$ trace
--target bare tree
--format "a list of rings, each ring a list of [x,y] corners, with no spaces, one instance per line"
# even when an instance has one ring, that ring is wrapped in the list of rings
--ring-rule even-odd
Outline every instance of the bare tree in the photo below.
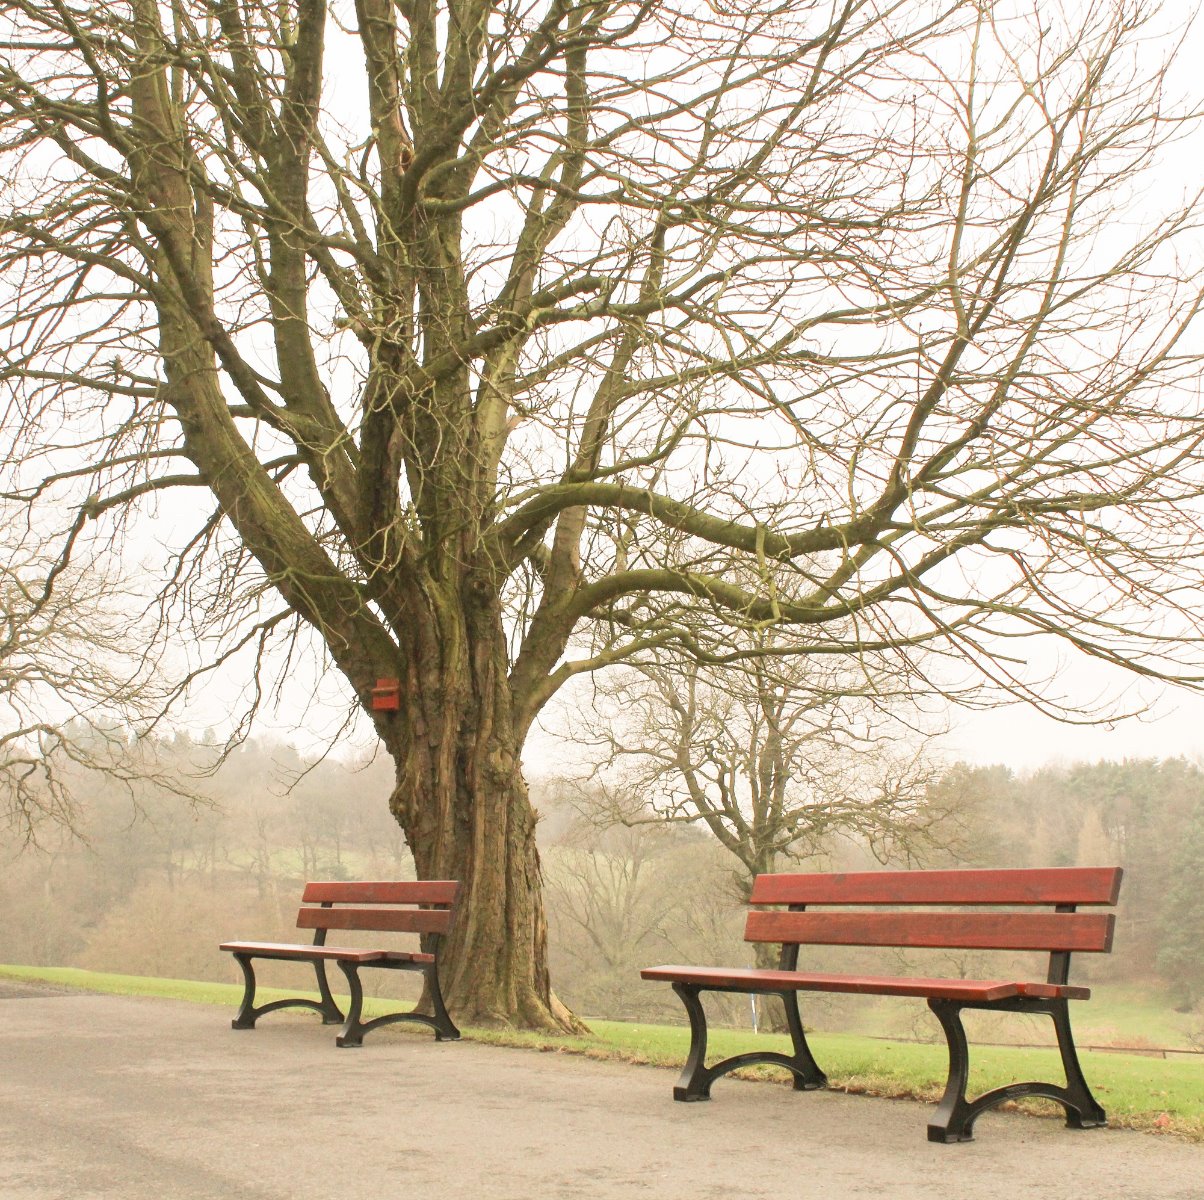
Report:
[[[836,663],[822,669],[804,656],[777,653],[766,635],[748,635],[735,645],[746,650],[743,664],[712,666],[662,652],[657,659],[609,676],[596,689],[602,701],[576,724],[575,741],[588,747],[604,784],[587,789],[596,819],[633,826],[661,823],[705,826],[734,861],[734,901],[747,904],[755,876],[832,851],[839,835],[857,840],[881,859],[922,857],[941,845],[943,809],[932,801],[931,786],[939,775],[922,732],[903,718],[919,717],[909,679]],[[758,961],[767,967],[777,960],[770,946]]]
[[[1083,652],[1154,675],[1199,675],[1181,656],[1196,627],[1201,420],[1185,338],[1200,297],[1178,252],[1197,210],[1138,211],[1131,184],[1183,126],[1162,100],[1163,66],[1143,55],[1149,5],[1107,0],[1072,7],[950,0],[405,0],[7,0],[0,66],[0,117],[6,214],[0,223],[9,491],[33,503],[58,503],[119,536],[158,502],[180,517],[163,597],[168,629],[187,619],[209,668],[312,635],[363,706],[377,678],[399,680],[397,712],[369,710],[397,772],[390,802],[424,875],[461,877],[467,902],[451,948],[449,997],[464,1019],[572,1026],[550,991],[533,818],[519,759],[530,723],[566,680],[677,636],[674,606],[707,611],[715,624],[789,626],[812,656],[927,644],[1015,689],[1010,638],[1049,633]],[[734,557],[750,567],[751,587],[729,577]]]
[[[638,969],[656,956],[667,939],[666,931],[687,899],[679,878],[663,869],[663,860],[672,846],[649,830],[601,830],[585,827],[557,846],[548,880],[548,907],[554,921],[562,925],[557,944],[562,954],[573,960],[581,991],[590,993],[594,1015],[618,1016],[630,1012],[641,990]]]
[[[674,999],[646,986],[639,978],[639,969],[655,961],[721,961],[739,942],[742,913],[724,885],[723,852],[709,839],[661,826],[605,827],[579,814],[572,823],[545,851],[548,912],[561,987],[583,1011],[600,1017],[619,1019],[673,1019]]]
[[[139,636],[137,620],[138,599],[99,566],[61,570],[44,538],[8,519],[0,527],[0,819],[22,843],[34,842],[46,824],[77,830],[77,795],[81,781],[96,772],[124,787],[133,801],[136,785],[150,784],[181,797],[197,798],[185,772],[164,766],[144,751],[139,737],[171,692]]]

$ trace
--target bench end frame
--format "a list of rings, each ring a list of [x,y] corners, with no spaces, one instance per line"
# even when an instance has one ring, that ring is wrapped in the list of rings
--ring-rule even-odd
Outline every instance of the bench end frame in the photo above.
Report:
[[[793,1090],[817,1090],[827,1086],[828,1079],[815,1060],[806,1039],[798,1007],[797,994],[792,992],[766,993],[780,996],[785,1007],[787,1023],[792,1039],[793,1055],[786,1055],[771,1051],[758,1051],[733,1056],[708,1067],[705,1063],[707,1047],[707,1020],[700,996],[703,989],[700,985],[676,982],[671,985],[685,1007],[690,1022],[691,1042],[689,1052],[677,1085],[673,1089],[673,1100],[685,1102],[709,1100],[711,1084],[717,1079],[741,1067],[756,1065],[777,1065],[793,1073]]]
[[[949,1049],[949,1071],[945,1092],[927,1128],[928,1141],[940,1143],[973,1141],[973,1125],[982,1113],[1004,1102],[1030,1096],[1053,1100],[1064,1108],[1067,1127],[1081,1129],[1106,1126],[1106,1113],[1090,1091],[1079,1062],[1071,1028],[1067,1000],[1016,997],[1009,1000],[978,1004],[935,998],[928,999],[928,1005],[942,1026]],[[962,1008],[979,1008],[993,1011],[1006,1010],[1050,1016],[1053,1021],[1066,1080],[1065,1086],[1047,1082],[1020,1082],[999,1087],[968,1101],[966,1095],[969,1073],[969,1051],[961,1016]]]
[[[406,1011],[387,1014],[368,1021],[362,1021],[363,990],[359,974],[359,964],[339,959],[338,964],[347,980],[350,999],[349,1008],[340,1033],[336,1037],[336,1045],[341,1048],[354,1048],[362,1046],[363,1038],[369,1031],[387,1024],[414,1023],[425,1025],[434,1030],[436,1041],[460,1040],[461,1033],[452,1020],[445,1005],[439,984],[436,963],[418,965],[380,961],[369,962],[368,966],[422,971],[425,977],[426,990],[434,1015],[429,1015],[416,1011]]]
[[[238,1012],[231,1022],[232,1029],[239,1030],[254,1029],[257,1019],[270,1012],[292,1007],[305,1008],[318,1012],[324,1025],[341,1024],[345,1017],[334,1000],[328,984],[324,961],[313,961],[321,1001],[300,997],[282,999],[260,1006],[254,1005],[257,983],[252,962],[255,954],[234,952],[234,956],[242,971],[244,979],[244,992]]]

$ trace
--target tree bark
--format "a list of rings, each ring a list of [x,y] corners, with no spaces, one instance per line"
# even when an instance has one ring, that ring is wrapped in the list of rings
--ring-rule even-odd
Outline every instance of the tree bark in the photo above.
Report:
[[[585,1027],[551,992],[540,858],[535,837],[536,819],[522,772],[507,670],[507,648],[498,600],[467,585],[438,599],[435,623],[442,635],[437,646],[415,636],[401,685],[401,710],[376,722],[396,766],[396,785],[389,804],[412,849],[419,878],[458,880],[462,886],[453,928],[444,949],[443,992],[457,1020],[474,1025],[497,1026],[518,1025],[557,1032],[581,1032]]]

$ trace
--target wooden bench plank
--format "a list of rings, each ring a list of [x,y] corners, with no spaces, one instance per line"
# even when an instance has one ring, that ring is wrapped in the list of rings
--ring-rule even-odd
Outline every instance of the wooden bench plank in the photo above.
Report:
[[[362,908],[300,908],[296,925],[301,928],[446,934],[451,926],[452,912],[446,909]]]
[[[455,881],[314,881],[306,883],[302,898],[303,903],[387,904],[424,904],[451,905],[455,903],[460,885]]]
[[[640,975],[647,979],[694,984],[713,990],[731,988],[742,991],[823,991],[856,994],[892,995],[990,1001],[1019,995],[1017,985],[1011,982],[912,978],[849,976],[740,968],[721,969],[663,966],[643,970]]]
[[[755,910],[748,913],[745,936],[747,941],[760,942],[894,947],[1106,952],[1111,948],[1115,919],[1113,914],[1003,913],[963,912],[801,912]]]
[[[260,957],[276,957],[310,961],[318,959],[381,963],[389,962],[423,964],[435,963],[435,955],[421,952],[366,949],[354,947],[288,943],[246,942],[227,942],[218,947],[223,951],[253,953]]]
[[[1091,997],[1089,988],[1013,981],[990,981],[940,978],[859,976],[746,968],[704,968],[674,965],[663,965],[642,970],[641,977],[648,980],[694,984],[712,990],[731,989],[746,992],[820,991],[853,994],[910,996],[968,1001],[995,1001],[1022,994],[1049,998],[1084,999]]]
[[[751,904],[862,905],[1053,905],[1066,904],[1115,906],[1124,872],[1118,866],[1044,869],[967,869],[828,873],[786,873],[757,876],[749,899]]]
[[[386,961],[420,963],[430,964],[436,962],[436,956],[430,953],[397,951],[383,951],[381,961]]]
[[[306,944],[235,941],[220,944],[219,949],[233,953],[247,953],[259,957],[307,961],[322,960],[340,960],[364,963],[376,961],[386,957],[386,952],[357,948]]]

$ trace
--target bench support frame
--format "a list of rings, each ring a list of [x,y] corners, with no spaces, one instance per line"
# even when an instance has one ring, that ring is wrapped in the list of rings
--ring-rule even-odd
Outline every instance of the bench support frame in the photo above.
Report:
[[[340,1024],[344,1018],[331,993],[326,974],[324,960],[313,960],[321,1001],[300,997],[283,999],[256,1007],[254,1003],[257,984],[252,961],[257,955],[235,953],[234,956],[242,971],[244,979],[244,994],[238,1012],[231,1022],[232,1028],[238,1030],[253,1029],[257,1020],[267,1013],[290,1007],[306,1008],[318,1012],[324,1025]]]
[[[675,983],[671,986],[681,1000],[689,1017],[691,1032],[691,1045],[683,1070],[673,1094],[674,1100],[687,1102],[709,1100],[711,1084],[717,1079],[741,1067],[764,1064],[781,1066],[792,1073],[794,1090],[815,1090],[827,1086],[827,1078],[814,1059],[806,1039],[798,1007],[797,994],[793,992],[767,992],[754,994],[780,996],[783,1001],[794,1050],[792,1056],[770,1051],[750,1052],[734,1056],[707,1067],[705,1063],[707,1047],[707,1018],[699,995],[704,989],[698,985]],[[742,991],[734,988],[707,988],[708,991]]]
[[[708,1068],[705,1064],[707,1045],[707,1021],[700,997],[702,990],[742,992],[739,988],[703,988],[696,984],[673,983],[673,990],[682,1001],[689,1018],[691,1031],[691,1046],[677,1086],[673,1090],[674,1100],[695,1101],[710,1099],[710,1086],[715,1080],[740,1067],[765,1064],[781,1066],[792,1073],[794,1091],[819,1090],[827,1086],[827,1077],[817,1063],[807,1042],[799,1010],[797,993],[792,991],[759,992],[754,994],[780,996],[784,1006],[787,1025],[792,1041],[793,1055],[786,1055],[769,1051],[750,1052],[728,1058]],[[780,970],[796,971],[799,952],[798,944],[784,944],[780,954]],[[802,906],[791,905],[791,911],[802,911]]]
[[[1078,1059],[1066,999],[1015,998],[981,1003],[932,998],[927,1002],[943,1028],[949,1050],[949,1073],[945,1091],[927,1131],[929,1141],[941,1143],[972,1141],[974,1121],[985,1111],[1007,1101],[1027,1096],[1037,1096],[1053,1100],[1065,1109],[1067,1126],[1078,1129],[1100,1127],[1106,1125],[1106,1113],[1090,1091]],[[969,1051],[960,1013],[965,1008],[1049,1015],[1053,1020],[1066,1079],[1066,1086],[1045,1082],[1021,1082],[994,1089],[972,1100],[966,1098],[969,1069]]]
[[[410,1022],[424,1025],[434,1030],[437,1041],[459,1040],[462,1034],[452,1021],[443,1000],[435,964],[418,964],[400,961],[379,960],[362,964],[341,959],[337,962],[348,982],[350,1002],[342,1030],[335,1038],[338,1047],[359,1047],[368,1032],[383,1025]],[[426,994],[434,1014],[429,1015],[416,1011],[406,1011],[384,1015],[365,1022],[361,1020],[363,995],[359,972],[359,966],[399,970],[420,971],[425,975]]]
[[[989,1002],[958,1001],[934,997],[927,1000],[930,1008],[941,1024],[949,1049],[949,1072],[946,1089],[927,1131],[930,1142],[949,1143],[973,1140],[973,1124],[982,1112],[1004,1102],[1027,1096],[1037,1096],[1053,1100],[1064,1108],[1067,1127],[1081,1129],[1106,1126],[1106,1112],[1091,1093],[1079,1061],[1070,1021],[1068,1001],[1064,997],[1048,998],[1018,996]],[[960,1014],[964,1008],[1049,1015],[1053,1022],[1066,1081],[1065,1086],[1046,1082],[1021,1082],[994,1089],[970,1101],[965,1095],[969,1072],[969,1051]],[[1053,951],[1050,955],[1047,980],[1052,986],[1068,985],[1071,957],[1068,951]],[[1058,904],[1054,911],[1064,914],[1076,912],[1075,903]]]

